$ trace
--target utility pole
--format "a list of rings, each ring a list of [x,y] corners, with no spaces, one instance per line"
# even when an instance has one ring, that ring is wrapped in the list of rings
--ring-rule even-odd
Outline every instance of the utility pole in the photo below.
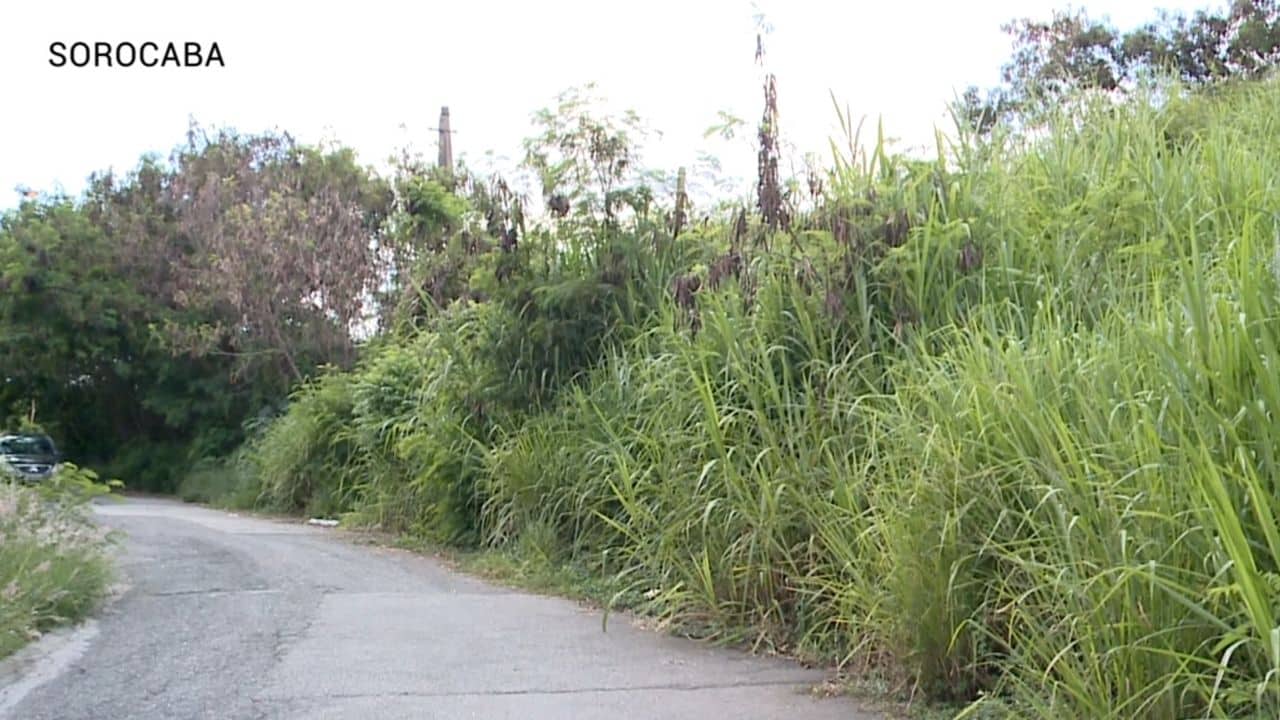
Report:
[[[450,116],[448,106],[442,107],[438,128],[439,134],[439,143],[438,166],[445,169],[452,170],[453,166],[453,160],[451,140]]]
[[[678,237],[685,224],[688,204],[688,198],[686,190],[686,171],[685,167],[680,167],[678,171],[674,218],[673,239]]]

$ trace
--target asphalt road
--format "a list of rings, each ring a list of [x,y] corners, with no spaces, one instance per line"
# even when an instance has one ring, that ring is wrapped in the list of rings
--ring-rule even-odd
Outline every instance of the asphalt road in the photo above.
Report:
[[[409,553],[355,544],[333,531],[294,523],[251,518],[166,501],[133,499],[98,508],[101,521],[128,534],[120,564],[126,589],[94,622],[38,643],[0,670],[0,717],[23,720],[219,718],[529,718],[802,718],[854,720],[874,717],[848,698],[815,698],[807,691],[824,676],[780,659],[754,657],[641,629],[614,615],[603,632],[600,614],[568,601],[499,588],[448,570],[434,560]]]

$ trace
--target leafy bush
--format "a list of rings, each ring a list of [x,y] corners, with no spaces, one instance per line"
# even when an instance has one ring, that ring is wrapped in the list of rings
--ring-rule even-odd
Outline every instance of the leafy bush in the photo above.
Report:
[[[232,509],[251,509],[258,505],[263,493],[260,479],[249,465],[244,453],[236,453],[225,459],[204,458],[195,462],[184,476],[177,490],[177,495],[185,502],[209,503]]]
[[[363,449],[362,501],[356,513],[366,521],[447,542],[470,544],[474,530],[476,448],[482,446],[488,420],[483,395],[488,376],[478,353],[472,350],[489,316],[488,307],[472,307],[457,313],[456,320],[437,330],[420,333],[404,346],[390,345],[371,359],[354,378],[357,415],[354,427]]]
[[[161,493],[174,492],[191,462],[189,449],[184,442],[159,442],[143,439],[137,439],[120,446],[110,460],[102,466],[105,473],[112,477],[129,478],[128,487],[134,491]]]
[[[617,256],[626,243],[610,241],[613,251],[595,254],[580,246],[567,259],[555,255],[556,237],[527,240],[522,275],[489,285],[490,301],[478,303],[463,298],[422,326],[371,346],[354,372],[329,374],[296,390],[289,409],[246,447],[246,456],[263,487],[265,504],[290,510],[353,514],[354,520],[468,546],[478,541],[486,456],[498,436],[553,403],[557,394],[598,363],[604,348],[620,343],[629,318],[639,311],[631,292],[644,283],[626,281],[626,274],[602,276],[630,262]],[[540,270],[533,258],[545,254],[557,260]]]
[[[303,385],[293,394],[288,410],[249,442],[245,467],[262,486],[262,498],[268,507],[288,511],[303,511],[315,515],[328,515],[348,509],[358,477],[353,471],[354,460],[360,451],[352,437],[353,404],[351,375],[339,372],[329,372]]]

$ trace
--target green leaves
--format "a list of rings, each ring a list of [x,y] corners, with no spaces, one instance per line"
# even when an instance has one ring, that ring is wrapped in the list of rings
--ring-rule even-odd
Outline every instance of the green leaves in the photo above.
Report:
[[[93,461],[117,460],[139,489],[172,489],[181,460],[172,448],[189,443],[199,452],[226,452],[242,437],[241,423],[325,363],[348,365],[354,361],[356,334],[367,314],[369,298],[386,277],[380,231],[392,200],[389,186],[357,162],[349,148],[301,146],[285,135],[241,136],[226,130],[209,134],[193,126],[187,144],[177,149],[167,163],[148,156],[128,175],[94,175],[84,197],[26,202],[0,220],[0,405],[35,404],[41,420],[74,458]],[[149,462],[136,463],[146,445],[151,445]]]
[[[1280,8],[1274,0],[1240,0],[1190,14],[1164,12],[1138,28],[1122,31],[1105,22],[1090,19],[1084,11],[1058,11],[1049,20],[1016,19],[1004,27],[1014,39],[1014,54],[1003,69],[1003,86],[981,95],[976,87],[968,88],[958,103],[960,114],[982,134],[989,132],[1000,119],[1014,119],[1022,123],[1042,118],[1046,110],[1090,92],[1129,93],[1146,80],[1166,74],[1187,85],[1205,85],[1231,79],[1258,79],[1280,62]]]
[[[577,221],[593,219],[611,222],[621,207],[618,191],[635,182],[638,174],[637,145],[647,133],[635,111],[627,111],[618,116],[607,115],[599,109],[601,102],[594,94],[594,85],[568,90],[559,95],[556,109],[543,109],[533,115],[540,134],[525,141],[525,165],[538,174],[544,198],[555,216],[565,218],[572,206]]]

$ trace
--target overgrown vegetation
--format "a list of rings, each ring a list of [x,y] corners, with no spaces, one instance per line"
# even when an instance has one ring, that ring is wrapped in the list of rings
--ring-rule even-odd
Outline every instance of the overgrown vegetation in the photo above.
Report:
[[[371,348],[354,372],[328,375],[300,390],[291,407],[250,446],[266,502],[333,513],[446,542],[490,546],[609,579],[623,601],[690,633],[897,672],[903,691],[943,700],[976,700],[1018,717],[1270,717],[1279,707],[1272,641],[1277,610],[1273,407],[1280,317],[1273,167],[1280,87],[1268,82],[1156,104],[1095,105],[1084,116],[1062,115],[1037,140],[963,138],[934,161],[911,161],[876,150],[839,159],[816,210],[797,215],[788,234],[746,217],[672,238],[655,216],[638,213],[626,226],[597,226],[575,246],[585,218],[525,235],[517,272],[491,286],[483,303],[460,299],[413,330]]]
[[[110,492],[115,485],[98,481],[96,473],[67,464],[45,485],[33,488],[0,478],[0,659],[7,656],[53,627],[78,621],[89,614],[106,595],[112,576],[108,535],[88,518],[87,500]]]
[[[462,548],[500,548],[550,586],[581,582],[591,596],[641,610],[683,632],[818,658],[890,678],[904,696],[958,704],[969,715],[1058,718],[1275,717],[1280,710],[1280,535],[1276,527],[1280,344],[1279,85],[1248,65],[1247,82],[1166,84],[1113,98],[1078,78],[1004,125],[957,108],[958,129],[931,160],[896,156],[879,140],[864,150],[850,117],[829,171],[801,185],[778,178],[776,82],[765,72],[759,181],[751,209],[701,210],[651,188],[636,156],[634,118],[602,118],[576,93],[535,118],[540,130],[526,147],[548,213],[527,218],[523,199],[502,181],[405,162],[390,181],[373,238],[387,250],[379,330],[353,357],[318,351],[280,414],[267,410],[243,425],[244,444],[207,445],[179,491],[191,499],[331,516]],[[1045,67],[1060,46],[1030,43],[1028,67]],[[268,335],[276,376],[288,376],[290,362]],[[1253,2],[1267,32],[1276,14]]]
[[[95,175],[82,199],[51,197],[25,203],[0,217],[0,416],[5,427],[37,419],[72,457],[126,479],[134,489],[170,491],[192,459],[230,452],[242,441],[245,419],[272,414],[291,386],[324,365],[350,366],[355,356],[353,329],[365,321],[363,299],[380,284],[393,249],[379,241],[391,190],[355,160],[350,149],[302,147],[284,135],[243,136],[227,131],[210,133],[195,126],[167,163],[148,156],[128,175]]]

